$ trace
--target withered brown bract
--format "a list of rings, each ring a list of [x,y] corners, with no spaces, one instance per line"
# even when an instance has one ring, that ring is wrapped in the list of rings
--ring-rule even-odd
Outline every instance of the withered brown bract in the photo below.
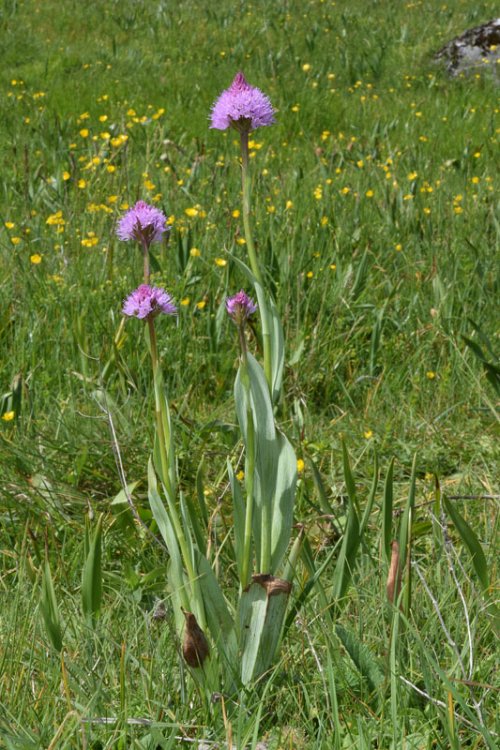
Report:
[[[182,650],[185,661],[191,668],[200,668],[209,654],[209,646],[205,634],[198,624],[194,614],[185,610],[182,610],[186,620],[186,626]]]
[[[401,585],[401,572],[399,568],[400,555],[399,552],[399,545],[397,541],[393,541],[391,545],[391,561],[387,581],[386,590],[388,601],[393,605],[399,596]]]

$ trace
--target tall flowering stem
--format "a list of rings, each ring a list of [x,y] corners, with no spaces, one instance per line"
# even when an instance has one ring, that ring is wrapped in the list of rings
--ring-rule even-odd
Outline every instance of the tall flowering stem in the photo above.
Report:
[[[189,580],[192,588],[196,587],[196,575],[193,566],[182,524],[174,505],[177,487],[175,459],[175,450],[171,425],[170,412],[165,394],[164,382],[158,352],[154,316],[150,315],[147,319],[151,359],[152,364],[155,400],[155,417],[158,440],[158,446],[160,458],[160,476],[165,488],[171,519],[186,568]],[[184,607],[190,606],[186,591],[182,589],[179,593]]]
[[[240,583],[243,590],[249,585],[252,568],[252,532],[254,501],[254,484],[256,449],[255,442],[255,429],[252,412],[250,404],[250,384],[247,355],[246,350],[242,349],[241,357],[242,369],[242,380],[247,396],[247,431],[245,485],[246,495],[245,520],[243,550],[243,558]]]
[[[250,85],[240,71],[235,77],[230,87],[221,94],[212,107],[211,120],[211,128],[223,130],[233,126],[240,134],[242,178],[243,212],[244,231],[250,266],[257,283],[256,288],[262,327],[264,356],[264,371],[271,395],[273,390],[272,353],[269,306],[264,293],[264,280],[259,264],[251,230],[251,177],[249,167],[249,157],[248,144],[250,131],[259,127],[272,125],[275,121],[273,107],[268,97],[256,87]]]
[[[161,314],[175,315],[177,311],[169,295],[163,288],[150,286],[146,283],[141,285],[128,296],[123,305],[124,315],[144,320],[147,324],[149,348],[152,362],[155,402],[155,415],[159,460],[158,473],[165,489],[170,517],[182,555],[191,587],[194,592],[198,584],[187,541],[175,503],[177,484],[174,443],[168,402],[165,396],[165,389],[158,350],[155,323],[156,317]],[[149,246],[155,237],[154,225],[142,225],[134,212],[137,206],[120,221],[118,232],[122,231],[123,239],[136,239],[141,243],[144,257],[144,276],[149,278]],[[189,608],[190,603],[185,589],[181,588],[179,595],[185,608]],[[147,218],[151,215],[144,210],[152,207],[139,203],[140,216]],[[154,219],[164,224],[164,216],[152,208]],[[157,229],[160,237],[163,230]]]
[[[246,500],[242,566],[240,583],[243,590],[247,587],[250,581],[252,566],[252,532],[254,501],[254,485],[256,450],[255,428],[251,406],[250,391],[250,381],[245,333],[246,321],[257,311],[257,305],[242,291],[226,300],[226,310],[238,329],[238,333],[240,349],[241,373],[242,382],[246,395],[247,405],[246,409],[247,427],[245,480]]]
[[[146,321],[153,374],[155,405],[155,417],[159,458],[159,464],[156,468],[165,489],[170,518],[183,559],[192,591],[194,594],[198,586],[197,575],[194,569],[189,547],[175,503],[177,484],[175,449],[168,401],[165,395],[165,388],[157,343],[155,319],[160,314],[176,315],[176,309],[165,290],[147,285],[141,285],[124,302],[123,311],[126,315],[135,316]],[[178,592],[184,608],[188,608],[190,603],[186,590],[182,587]]]
[[[138,202],[124,214],[117,225],[117,236],[124,241],[136,241],[140,244],[143,254],[143,275],[144,283],[125,300],[123,311],[125,315],[133,316],[147,320],[155,388],[155,410],[163,479],[168,492],[173,496],[175,475],[175,466],[171,467],[173,455],[169,462],[166,449],[172,442],[170,431],[170,415],[164,411],[169,407],[162,395],[161,369],[159,364],[154,319],[159,313],[176,314],[176,309],[169,296],[163,289],[150,287],[150,268],[149,251],[152,243],[161,241],[168,228],[166,218],[162,211],[142,201]]]
[[[172,477],[172,465],[173,451],[169,449],[173,448],[170,424],[170,415],[168,412],[168,405],[165,398],[163,398],[163,379],[158,354],[156,331],[153,316],[147,317],[150,351],[153,374],[155,402],[155,418],[157,430],[161,467],[161,478],[170,497],[174,497],[175,493],[175,475]]]
[[[264,371],[271,393],[272,391],[272,365],[271,342],[269,314],[267,303],[264,294],[264,283],[253,239],[251,227],[251,176],[249,166],[249,133],[247,129],[241,129],[240,134],[242,187],[243,209],[243,219],[244,231],[249,260],[251,269],[259,285],[256,290],[258,298],[262,329],[264,362]]]

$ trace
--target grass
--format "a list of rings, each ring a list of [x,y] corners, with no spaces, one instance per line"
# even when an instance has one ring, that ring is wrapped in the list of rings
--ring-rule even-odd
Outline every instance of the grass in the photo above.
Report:
[[[5,2],[0,10],[2,65],[0,76],[0,261],[1,412],[0,435],[0,740],[7,748],[178,747],[181,737],[234,742],[238,748],[265,740],[270,748],[495,747],[495,624],[466,548],[439,504],[440,492],[454,501],[482,544],[494,586],[498,519],[498,396],[464,336],[497,350],[498,242],[498,130],[497,87],[488,70],[449,82],[430,62],[430,55],[451,37],[494,16],[494,3],[297,2],[209,3],[191,0],[94,4]],[[288,630],[281,659],[264,685],[210,706],[200,698],[178,655],[163,552],[114,504],[120,485],[103,399],[111,406],[122,459],[141,517],[150,522],[145,485],[153,412],[148,353],[132,320],[121,326],[120,301],[141,279],[138,251],[116,240],[114,229],[123,206],[143,197],[174,217],[170,241],[158,250],[154,275],[181,305],[178,326],[161,327],[160,346],[178,431],[179,471],[185,493],[194,493],[196,476],[215,520],[213,543],[219,545],[231,523],[224,458],[239,451],[232,392],[237,356],[235,335],[224,313],[224,298],[245,283],[230,255],[243,253],[236,137],[208,129],[209,106],[239,68],[269,95],[278,112],[276,125],[253,134],[255,236],[284,321],[288,364],[279,416],[303,462],[296,519],[306,527],[311,560],[327,568]],[[411,609],[405,615],[385,603],[387,564],[383,551],[384,480],[394,455],[394,533],[408,494],[414,453],[417,457]],[[346,490],[342,464],[342,438],[348,444],[361,510],[369,498],[375,450],[381,470],[367,532],[345,599],[332,601],[333,550],[346,520]],[[86,627],[80,605],[85,519],[104,512],[104,602],[97,628]],[[48,552],[66,640],[63,664],[50,645],[39,610],[45,548]],[[299,591],[311,573],[304,561],[296,574]]]

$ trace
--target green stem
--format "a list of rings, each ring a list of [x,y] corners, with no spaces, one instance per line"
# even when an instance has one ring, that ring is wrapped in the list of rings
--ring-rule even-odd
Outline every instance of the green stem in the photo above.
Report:
[[[172,488],[169,468],[169,459],[167,445],[170,445],[170,434],[165,434],[165,427],[168,429],[169,419],[163,419],[164,405],[165,401],[162,397],[162,378],[158,354],[155,326],[153,317],[148,316],[147,320],[148,326],[150,349],[153,372],[155,403],[155,417],[157,429],[161,468],[161,478],[168,493],[172,496]]]
[[[182,554],[193,594],[195,594],[197,585],[197,579],[179,515],[175,506],[176,481],[175,472],[175,458],[170,423],[170,415],[167,401],[164,394],[164,386],[158,354],[155,326],[153,316],[147,318],[153,372],[155,401],[155,413],[160,459],[161,478],[167,494],[167,500],[169,513]],[[189,606],[187,599],[184,606]]]
[[[251,203],[251,179],[249,167],[248,130],[242,129],[240,133],[240,138],[242,161],[242,186],[243,208],[243,221],[245,237],[251,270],[258,284],[256,290],[262,327],[264,358],[264,371],[271,395],[273,386],[272,379],[272,360],[270,326],[270,315],[264,291],[264,283],[253,240],[250,221]]]
[[[261,550],[260,573],[271,573],[271,543],[272,521],[272,516],[271,511],[272,507],[270,499],[266,498],[262,501],[261,523]]]
[[[239,330],[240,334],[240,344],[242,348],[241,364],[242,366],[242,379],[247,397],[247,429],[246,452],[245,480],[246,494],[246,511],[245,518],[243,558],[241,578],[241,586],[243,590],[250,584],[250,572],[252,565],[251,557],[252,549],[252,533],[254,493],[255,451],[255,431],[250,400],[250,384],[246,351],[243,329],[242,325]]]
[[[114,245],[112,244],[107,250],[106,258],[107,274],[107,280],[112,282],[113,278],[114,262],[113,263],[114,255]]]
[[[146,239],[142,239],[141,244],[143,251],[143,270],[144,284],[150,284],[150,273],[149,250],[149,245]]]
[[[251,269],[255,277],[261,286],[264,286],[262,276],[255,249],[250,223],[251,201],[251,179],[249,167],[248,130],[241,130],[240,137],[242,160],[242,185],[243,207],[243,219],[245,235]]]

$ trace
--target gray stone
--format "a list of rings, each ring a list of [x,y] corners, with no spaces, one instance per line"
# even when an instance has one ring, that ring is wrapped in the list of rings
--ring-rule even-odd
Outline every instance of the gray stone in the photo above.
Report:
[[[500,17],[468,30],[459,36],[453,39],[435,54],[433,59],[437,62],[443,63],[451,76],[456,76],[460,74],[487,68],[491,70],[492,74],[498,77],[500,72]]]

